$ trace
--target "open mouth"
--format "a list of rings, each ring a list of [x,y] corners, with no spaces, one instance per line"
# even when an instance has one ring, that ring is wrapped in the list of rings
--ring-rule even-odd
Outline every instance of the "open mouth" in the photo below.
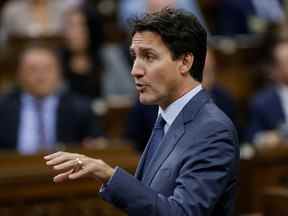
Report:
[[[145,87],[145,85],[140,83],[136,83],[136,87],[137,91],[143,91]]]

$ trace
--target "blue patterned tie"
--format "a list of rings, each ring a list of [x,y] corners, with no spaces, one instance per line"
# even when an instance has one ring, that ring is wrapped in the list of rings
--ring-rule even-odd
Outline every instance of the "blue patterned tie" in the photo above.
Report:
[[[151,134],[151,138],[149,144],[148,149],[145,160],[144,165],[144,169],[147,168],[159,146],[164,135],[164,127],[166,123],[164,119],[163,119],[161,115],[159,115],[154,126],[153,130]]]
[[[47,136],[45,128],[44,115],[44,103],[43,99],[34,98],[36,99],[34,100],[35,104],[36,116],[38,123],[38,143],[39,150],[51,150],[47,139]]]

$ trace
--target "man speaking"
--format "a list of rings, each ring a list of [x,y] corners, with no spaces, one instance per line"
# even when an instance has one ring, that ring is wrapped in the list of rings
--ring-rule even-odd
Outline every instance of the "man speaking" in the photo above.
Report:
[[[100,159],[95,159],[79,154],[64,152],[57,152],[45,157],[46,163],[60,173],[54,177],[54,182],[59,182],[86,177],[93,177],[103,182],[100,194],[104,199],[127,212],[131,216],[219,216],[232,215],[237,179],[239,156],[237,136],[234,126],[230,120],[213,102],[201,85],[202,75],[206,54],[206,32],[193,15],[181,10],[167,8],[158,12],[147,14],[133,20],[131,51],[134,61],[131,73],[134,79],[141,104],[159,104],[158,116],[150,138],[136,171],[135,177],[129,174],[119,167],[113,168]]]

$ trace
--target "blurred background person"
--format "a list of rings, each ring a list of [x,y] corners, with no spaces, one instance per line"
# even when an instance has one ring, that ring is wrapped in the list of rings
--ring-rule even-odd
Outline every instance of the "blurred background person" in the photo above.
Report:
[[[205,23],[204,18],[202,14],[197,0],[136,0],[138,1],[132,0],[120,0],[119,5],[119,14],[118,12],[119,17],[118,19],[120,23],[120,24],[124,29],[128,29],[127,23],[127,19],[128,19],[136,15],[142,14],[146,11],[152,11],[150,12],[156,11],[162,8],[167,6],[171,7],[182,8],[191,11],[200,21],[205,27]]]
[[[60,53],[64,76],[68,86],[71,90],[89,98],[94,99],[102,96],[102,91],[101,93],[102,86],[101,82],[103,66],[100,56],[100,51],[103,41],[103,25],[99,17],[96,13],[89,5],[85,4],[85,5],[71,9],[65,13],[64,26],[64,30],[63,34],[64,38],[64,46],[60,49]]]
[[[267,47],[268,56],[266,60],[269,64],[269,68],[271,81],[264,89],[259,90],[250,101],[249,126],[247,130],[247,140],[261,147],[273,147],[278,146],[281,142],[286,143],[288,136],[287,124],[288,114],[288,39],[287,34],[282,36],[276,37],[274,42],[272,42],[271,47]]]
[[[117,8],[115,5],[115,10],[109,15],[111,16],[106,16],[105,29],[104,27],[105,37],[104,42],[101,51],[101,58],[103,63],[104,69],[102,83],[103,87],[102,89],[104,98],[114,104],[131,104],[131,100],[135,99],[136,93],[134,82],[130,73],[131,69],[129,54],[128,38],[126,33],[119,25],[117,13]],[[120,4],[120,0],[116,2]]]
[[[75,5],[80,4],[82,0],[20,0],[12,0],[7,2],[2,10],[1,23],[1,32],[2,42],[4,42],[12,36],[19,36],[34,37],[55,35],[59,35],[63,26],[63,17],[66,10],[71,7]]]
[[[103,87],[102,89],[103,93],[103,97],[110,101],[117,101],[117,104],[127,100],[127,103],[135,98],[136,94],[135,84],[134,86],[133,80],[130,74],[130,65],[125,53],[125,47],[121,43],[117,42],[111,42],[106,41],[101,51],[101,56],[103,63],[104,69],[102,83]]]
[[[236,106],[235,102],[233,98],[227,90],[217,82],[217,67],[215,57],[212,50],[208,48],[206,59],[204,70],[203,81],[203,87],[208,90],[212,98],[218,107],[232,120],[235,125],[236,127],[237,125],[237,115]]]
[[[218,0],[211,10],[214,16],[214,29],[212,30],[213,34],[219,35],[230,36],[235,36],[240,34],[260,33],[265,31],[269,23],[279,24],[283,22],[285,18],[284,4],[284,0],[232,0]]]
[[[17,150],[23,154],[31,154],[40,151],[51,151],[56,149],[61,145],[75,145],[88,141],[84,139],[99,138],[102,134],[96,118],[91,109],[90,102],[84,98],[74,94],[63,88],[62,76],[57,57],[53,51],[48,48],[36,45],[28,48],[24,51],[19,61],[18,74],[19,87],[0,97],[0,148],[3,150]]]

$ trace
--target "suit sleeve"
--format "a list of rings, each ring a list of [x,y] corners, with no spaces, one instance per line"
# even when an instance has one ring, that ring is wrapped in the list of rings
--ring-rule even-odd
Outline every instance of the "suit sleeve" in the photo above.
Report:
[[[183,152],[183,158],[181,167],[175,182],[174,193],[170,196],[166,196],[153,190],[139,181],[134,177],[130,175],[123,170],[119,168],[107,186],[100,194],[105,200],[112,203],[116,206],[125,210],[129,216],[186,216],[190,215],[197,216],[207,216],[211,214],[212,210],[215,212],[214,208],[217,202],[223,198],[224,191],[235,183],[235,179],[237,167],[238,151],[236,145],[237,139],[231,130],[218,123],[210,123],[206,128],[204,135],[191,145]],[[184,139],[189,142],[194,139]]]

